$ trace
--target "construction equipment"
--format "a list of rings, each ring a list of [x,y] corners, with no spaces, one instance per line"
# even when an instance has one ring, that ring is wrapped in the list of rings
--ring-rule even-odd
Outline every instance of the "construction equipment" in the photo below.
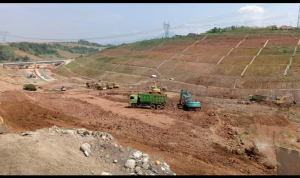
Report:
[[[119,83],[118,85],[114,79],[113,86],[113,88],[119,88]]]
[[[158,95],[148,94],[140,93],[138,94],[134,94],[130,95],[129,100],[129,105],[133,108],[135,108],[139,106],[150,106],[151,109],[163,109],[166,104],[167,99],[167,95]]]
[[[23,87],[24,90],[35,91],[37,90],[38,86],[37,85],[29,84],[25,84]]]
[[[36,78],[36,74],[35,76],[32,72],[32,74],[28,74],[27,77],[28,78]]]
[[[187,91],[182,89],[181,92],[179,102],[177,105],[178,108],[181,109],[185,109],[189,111],[193,110],[196,111],[199,109],[197,108],[201,109],[201,105],[200,102],[196,101],[192,101],[192,99],[194,96],[195,95],[191,96]]]
[[[66,86],[62,86],[61,89],[61,91],[66,91]]]
[[[257,95],[249,95],[249,100],[252,101],[261,101],[267,98],[265,97],[267,96]]]
[[[282,104],[285,102],[283,100],[288,97],[290,97],[295,105],[297,103],[295,102],[293,97],[291,93],[283,95],[280,99],[280,97],[276,97],[276,98],[277,99],[273,100],[273,103],[278,104]]]
[[[0,134],[2,134],[4,132],[9,130],[8,126],[5,124],[4,123],[4,122],[1,116],[0,117]]]
[[[161,94],[161,90],[158,88],[157,87],[155,80],[154,82],[153,80],[154,86],[151,87],[152,92],[151,90],[149,93],[150,94]]]
[[[97,84],[99,83],[93,82],[92,84],[92,88],[95,90],[103,90],[107,88],[103,85],[103,82],[102,85]]]
[[[106,87],[108,89],[113,89],[114,87],[114,85],[112,84],[107,84]]]

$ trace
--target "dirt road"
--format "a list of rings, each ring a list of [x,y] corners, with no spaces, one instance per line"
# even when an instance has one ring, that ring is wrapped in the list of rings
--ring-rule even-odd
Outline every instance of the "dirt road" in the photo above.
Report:
[[[63,127],[84,128],[112,133],[121,145],[128,146],[162,157],[170,166],[173,171],[178,175],[276,175],[276,162],[274,145],[284,145],[296,149],[300,149],[300,144],[296,141],[300,136],[297,122],[300,115],[300,110],[298,106],[288,108],[280,107],[267,103],[240,104],[234,99],[203,97],[197,98],[203,107],[200,112],[190,112],[181,110],[173,111],[172,105],[178,102],[177,94],[168,94],[168,105],[162,110],[153,110],[146,108],[128,108],[128,96],[136,91],[122,89],[101,91],[96,91],[86,88],[84,82],[76,84],[74,79],[59,81],[44,85],[44,90],[39,90],[35,92],[23,91],[20,85],[6,84],[5,95],[0,92],[0,114],[4,121],[10,128],[10,133],[38,129],[55,125]],[[64,83],[70,83],[66,92],[46,89],[60,85]]]

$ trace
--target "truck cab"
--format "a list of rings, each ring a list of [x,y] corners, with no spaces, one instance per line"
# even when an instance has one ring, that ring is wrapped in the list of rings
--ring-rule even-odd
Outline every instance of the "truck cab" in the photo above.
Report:
[[[129,101],[129,105],[133,107],[137,104],[138,100],[138,96],[136,94],[132,94],[131,96],[130,94]]]

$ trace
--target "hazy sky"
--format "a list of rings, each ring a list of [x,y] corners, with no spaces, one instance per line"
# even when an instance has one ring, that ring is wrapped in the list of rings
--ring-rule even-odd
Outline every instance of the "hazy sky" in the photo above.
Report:
[[[80,39],[100,37],[106,37],[106,39],[87,39],[88,41],[103,44],[111,43],[116,44],[131,41],[151,38],[155,38],[164,33],[163,25],[164,21],[170,24],[170,32],[181,35],[186,35],[189,33],[202,33],[214,27],[224,27],[233,25],[256,26],[266,26],[275,24],[276,26],[287,25],[297,26],[297,22],[300,3],[281,3],[277,4],[273,3],[0,3],[0,31],[8,31],[10,36],[5,37],[7,42],[22,41],[36,41],[40,42],[53,41],[48,39],[59,39],[56,41],[76,41]],[[147,33],[125,36],[119,36],[112,38],[110,36],[130,34],[147,31]],[[13,37],[13,36],[25,37],[38,39],[29,39]],[[3,38],[0,38],[1,43]]]

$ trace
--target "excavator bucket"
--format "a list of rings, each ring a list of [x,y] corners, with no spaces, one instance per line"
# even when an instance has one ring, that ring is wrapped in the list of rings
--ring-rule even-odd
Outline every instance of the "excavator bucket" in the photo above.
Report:
[[[2,134],[4,132],[9,130],[8,126],[5,124],[4,123],[2,117],[0,117],[0,134]]]

